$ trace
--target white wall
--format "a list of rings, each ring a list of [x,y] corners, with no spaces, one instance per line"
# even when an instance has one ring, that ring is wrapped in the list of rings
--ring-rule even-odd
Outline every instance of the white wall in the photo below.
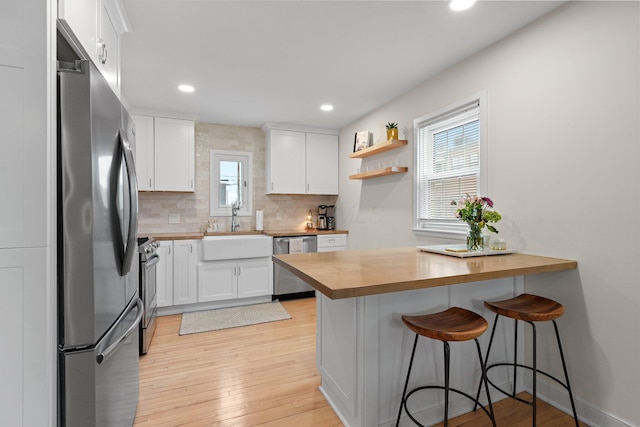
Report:
[[[581,402],[582,415],[590,416],[595,425],[611,425],[614,418],[595,420],[583,404],[631,424],[640,425],[640,407],[636,396],[640,381],[640,125],[640,11],[639,2],[570,2],[515,34],[429,80],[370,115],[341,130],[340,196],[337,203],[338,222],[350,231],[351,249],[437,243],[437,239],[419,238],[412,233],[413,167],[408,174],[351,182],[347,177],[369,164],[397,159],[411,168],[414,154],[412,120],[486,89],[488,94],[489,156],[488,194],[504,218],[497,227],[508,243],[527,253],[578,260],[578,271],[526,277],[526,291],[548,296],[564,303],[567,312],[560,322],[574,392]],[[406,130],[409,147],[362,160],[348,159],[355,131],[373,130],[375,139],[386,121],[398,121]],[[559,374],[554,351],[545,328],[540,356],[547,370]]]

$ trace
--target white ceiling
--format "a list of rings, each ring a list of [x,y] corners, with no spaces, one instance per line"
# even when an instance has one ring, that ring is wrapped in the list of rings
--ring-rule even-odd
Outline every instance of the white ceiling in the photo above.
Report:
[[[133,31],[122,35],[122,93],[132,107],[178,113],[211,123],[259,127],[266,122],[279,122],[310,126],[340,128],[371,112],[423,81],[535,20],[563,3],[555,1],[481,1],[466,12],[451,12],[446,1],[313,1],[123,0]],[[182,83],[192,84],[197,90],[190,94],[180,93],[176,87]],[[322,103],[332,103],[336,109],[328,113],[319,110]]]

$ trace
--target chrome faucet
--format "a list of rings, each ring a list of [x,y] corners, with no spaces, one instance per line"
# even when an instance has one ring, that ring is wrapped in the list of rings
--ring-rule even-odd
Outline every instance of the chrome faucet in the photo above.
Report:
[[[231,228],[231,232],[235,232],[239,227],[240,224],[237,221],[237,215],[238,211],[241,207],[239,202],[235,202],[237,203],[232,204],[231,209],[232,207],[232,217]]]

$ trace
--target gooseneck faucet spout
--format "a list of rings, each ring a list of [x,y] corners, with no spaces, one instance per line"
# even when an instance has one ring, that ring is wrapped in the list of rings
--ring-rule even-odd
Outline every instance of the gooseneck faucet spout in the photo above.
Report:
[[[237,218],[238,210],[239,210],[241,206],[239,202],[235,202],[237,203],[232,204],[231,209],[232,207],[232,215],[231,232],[236,232],[239,227],[239,223],[237,222]]]

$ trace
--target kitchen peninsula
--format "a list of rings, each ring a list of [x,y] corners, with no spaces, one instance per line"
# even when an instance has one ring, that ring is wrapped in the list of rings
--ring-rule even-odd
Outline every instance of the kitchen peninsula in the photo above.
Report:
[[[273,256],[274,261],[304,280],[317,290],[317,365],[322,377],[321,390],[345,425],[355,427],[390,425],[396,417],[413,336],[402,324],[400,315],[433,312],[454,306],[470,309],[492,320],[492,316],[483,306],[483,301],[510,297],[523,292],[525,275],[576,269],[576,261],[521,254],[516,254],[463,258],[425,253],[412,247],[361,251]],[[441,349],[436,343],[423,340],[420,344],[419,357],[411,385],[438,382],[443,371]],[[479,378],[479,368],[474,351],[452,352],[452,386],[471,392],[476,389]],[[417,396],[413,403],[420,418],[430,425],[442,419],[442,395],[427,392]],[[505,321],[496,338],[492,359],[506,357],[513,344],[513,323]],[[453,398],[449,412],[453,416],[472,410],[467,400]],[[506,370],[491,376],[495,382],[508,388],[509,376]],[[486,350],[488,338],[487,333],[479,339]],[[525,349],[520,339],[519,348]]]

